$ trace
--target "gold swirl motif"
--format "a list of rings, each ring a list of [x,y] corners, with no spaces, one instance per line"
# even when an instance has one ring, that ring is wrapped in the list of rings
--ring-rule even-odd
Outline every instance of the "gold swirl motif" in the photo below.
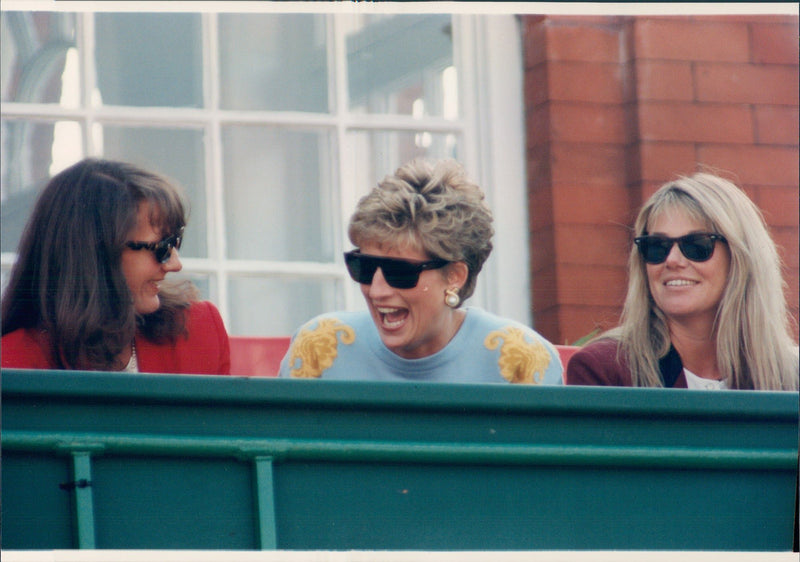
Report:
[[[290,370],[291,377],[298,378],[319,378],[325,370],[331,366],[338,355],[337,348],[339,340],[336,334],[341,334],[341,342],[349,345],[355,341],[355,333],[353,329],[334,318],[320,320],[315,329],[304,329],[296,336],[291,346],[290,365],[295,366],[300,360],[300,366]]]
[[[524,332],[518,328],[509,327],[504,330],[497,330],[490,333],[486,338],[484,342],[485,347],[491,351],[500,347],[500,357],[498,364],[502,376],[511,383],[530,384],[540,384],[551,361],[551,356],[545,345],[538,341],[529,343],[525,339]]]

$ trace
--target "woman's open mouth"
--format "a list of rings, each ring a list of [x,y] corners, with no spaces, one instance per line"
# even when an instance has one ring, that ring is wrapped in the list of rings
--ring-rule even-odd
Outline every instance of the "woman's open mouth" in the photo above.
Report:
[[[382,327],[389,330],[397,329],[404,324],[409,314],[407,309],[403,308],[375,307],[380,317]]]

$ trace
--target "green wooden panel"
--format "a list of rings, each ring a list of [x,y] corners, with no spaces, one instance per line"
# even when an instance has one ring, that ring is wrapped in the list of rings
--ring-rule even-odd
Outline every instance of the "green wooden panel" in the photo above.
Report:
[[[97,548],[400,550],[656,549],[781,551],[791,549],[797,478],[798,394],[647,389],[378,383],[8,370],[2,372],[3,548],[46,549],[93,544]],[[71,456],[90,459],[91,483],[69,490],[58,488],[71,474]]]
[[[67,456],[56,456],[50,452],[34,453],[14,451],[3,444],[2,457],[2,539],[4,548],[8,545],[27,550],[40,548],[44,539],[52,549],[66,549],[75,547],[77,535],[72,525],[72,496],[57,485],[71,481],[71,459]]]
[[[224,544],[229,549],[257,550],[255,510],[252,492],[253,480],[250,466],[233,458],[133,455],[122,454],[106,455],[96,456],[94,466],[93,491],[97,515],[96,528],[98,548],[133,549],[215,549]]]

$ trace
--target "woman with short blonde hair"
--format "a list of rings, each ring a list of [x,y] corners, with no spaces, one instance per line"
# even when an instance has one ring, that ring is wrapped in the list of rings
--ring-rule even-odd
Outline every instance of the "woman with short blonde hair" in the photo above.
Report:
[[[345,264],[352,279],[359,284],[368,309],[364,311],[342,311],[320,315],[299,328],[281,365],[281,377],[351,379],[383,381],[556,384],[562,383],[562,366],[555,348],[531,328],[472,306],[461,306],[474,292],[477,277],[492,249],[492,217],[480,188],[468,179],[462,167],[452,160],[433,162],[418,160],[403,165],[360,200],[349,224],[349,237],[356,249],[345,253]]]

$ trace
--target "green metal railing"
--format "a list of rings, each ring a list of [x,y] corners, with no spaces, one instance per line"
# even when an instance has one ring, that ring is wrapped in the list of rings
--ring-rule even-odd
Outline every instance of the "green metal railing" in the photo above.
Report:
[[[238,497],[227,475],[243,462],[251,474],[252,509],[253,547],[268,550],[283,548],[465,548],[475,544],[497,549],[552,548],[698,548],[725,549],[725,540],[717,537],[668,535],[642,539],[624,526],[660,526],[681,517],[699,521],[715,517],[744,523],[731,525],[728,539],[735,549],[783,550],[790,547],[797,466],[797,395],[778,393],[691,393],[687,391],[446,385],[326,384],[316,381],[246,380],[221,377],[145,377],[134,375],[4,371],[2,445],[10,471],[3,470],[4,544],[53,548],[46,533],[27,528],[25,494],[26,479],[47,459],[68,459],[72,480],[57,483],[71,495],[71,526],[77,548],[121,548],[115,541],[148,541],[147,537],[126,538],[125,523],[108,514],[110,488],[106,487],[98,504],[93,476],[99,463],[122,458],[122,464],[99,468],[106,481],[129,487],[127,459],[147,459],[155,480],[182,487],[181,477],[202,479],[205,468],[199,459],[234,463],[221,471],[222,496]],[[492,519],[507,517],[497,496],[515,493],[531,499],[516,504],[517,516],[533,520],[542,516],[560,529],[552,535],[532,527],[532,537],[497,538]],[[191,535],[150,524],[154,544],[145,548],[193,544]],[[573,529],[596,524],[600,516],[621,521],[582,535]],[[171,459],[185,468],[177,474],[163,471],[156,459]],[[365,533],[364,543],[333,527],[345,523]],[[659,520],[637,522],[631,501]],[[296,487],[319,486],[319,505],[308,505],[309,491]],[[483,526],[479,514],[459,525],[454,513],[487,513]],[[136,504],[136,489],[121,491],[125,505]],[[212,548],[232,548],[221,531]],[[443,529],[416,524],[415,519],[430,517]],[[60,511],[57,500],[47,511],[31,511],[40,517]],[[400,477],[403,493],[385,490]],[[474,525],[487,527],[486,537],[475,536]],[[369,521],[392,522],[382,532]],[[419,505],[408,505],[416,497],[407,490],[423,495]],[[196,517],[215,518],[213,508]],[[537,481],[547,481],[552,490],[538,488]],[[244,508],[231,498],[231,512]],[[24,541],[12,535],[24,528]],[[763,530],[779,524],[784,531]],[[595,504],[593,492],[605,498]]]

